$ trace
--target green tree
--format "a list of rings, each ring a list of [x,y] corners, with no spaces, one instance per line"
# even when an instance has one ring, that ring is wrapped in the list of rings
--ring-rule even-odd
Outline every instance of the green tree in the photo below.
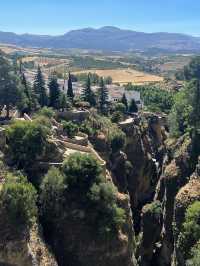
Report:
[[[108,182],[103,174],[102,169],[97,160],[93,156],[84,154],[77,153],[69,156],[60,171],[54,168],[51,168],[43,180],[41,187],[41,204],[42,216],[48,226],[54,226],[54,229],[57,228],[59,223],[64,219],[68,219],[73,218],[73,212],[67,210],[72,210],[73,206],[78,206],[79,210],[85,212],[85,217],[81,219],[85,224],[89,225],[94,232],[98,232],[98,236],[112,236],[113,232],[117,233],[119,229],[125,221],[125,213],[122,208],[118,207],[117,200],[117,189],[112,183]]]
[[[36,219],[37,215],[37,209],[36,205],[37,195],[36,191],[32,185],[27,183],[16,183],[12,182],[12,183],[9,182],[4,184],[0,193],[0,207],[4,209],[4,215],[7,215],[10,226],[11,225],[15,228],[15,232],[22,228],[27,226],[30,227]]]
[[[85,191],[86,193],[94,182],[99,182],[100,180],[100,176],[102,172],[102,168],[94,157],[90,155],[82,155],[79,153],[75,153],[66,160],[63,165],[63,171],[66,177],[66,181],[65,179],[66,184],[70,190],[82,192],[84,197]]]
[[[125,93],[124,93],[122,97],[121,102],[125,105],[126,109],[127,112],[128,108],[128,103]]]
[[[84,90],[83,89],[82,95],[82,99],[90,104],[90,106],[95,106],[96,104],[95,94],[94,93],[91,88],[91,83],[90,74],[88,74],[87,79]]]
[[[193,58],[189,64],[190,65],[185,66],[184,69],[183,73],[184,77],[185,80],[190,81],[192,79],[199,79],[200,81],[200,56],[197,56]]]
[[[16,76],[12,73],[12,69],[8,61],[4,56],[3,54],[0,54],[0,103],[1,107],[6,106],[7,117],[9,117],[11,107],[16,106],[17,102],[20,100],[19,95],[20,97],[19,90],[19,81]]]
[[[103,78],[101,78],[100,81],[99,96],[99,105],[100,111],[101,113],[105,113],[106,111],[108,100],[108,92],[106,86],[105,86]]]
[[[115,111],[121,112],[123,115],[126,111],[126,106],[122,103],[117,103],[115,106]]]
[[[125,138],[126,140],[125,134],[120,130],[116,130],[116,131],[111,133],[109,137],[109,141],[111,149],[113,153],[120,151],[124,147],[125,143]]]
[[[46,226],[50,227],[50,224],[58,224],[61,222],[60,219],[62,217],[64,210],[63,210],[65,203],[65,198],[64,193],[66,189],[66,187],[64,183],[64,176],[58,168],[52,167],[45,176],[41,185],[41,189],[40,200],[41,205],[40,212],[42,216],[44,222]]]
[[[114,123],[118,123],[122,121],[123,119],[123,115],[120,111],[116,111],[112,114],[111,121]]]
[[[133,112],[134,113],[138,112],[138,108],[136,103],[134,99],[132,99],[129,107],[129,112]]]
[[[71,74],[69,71],[68,83],[67,96],[70,100],[71,98],[72,103],[73,102],[74,96],[73,88]]]
[[[69,98],[67,98],[65,94],[62,92],[60,92],[59,101],[59,107],[62,109],[63,113],[65,109],[70,109],[72,107],[72,103]]]
[[[8,156],[16,166],[20,169],[26,169],[30,167],[35,161],[38,157],[43,155],[47,144],[47,138],[49,131],[45,126],[34,121],[16,121],[9,126],[6,130],[7,135],[8,151]]]
[[[181,251],[184,258],[185,259],[189,258],[191,250],[191,248],[197,244],[200,239],[200,201],[196,201],[193,203],[187,208],[184,222],[178,239],[177,244]]]
[[[49,80],[49,85],[48,83],[49,91],[49,106],[55,108],[55,109],[59,109],[60,101],[60,92],[59,85],[57,81],[57,77],[56,79],[55,75],[52,75]]]
[[[34,92],[41,107],[47,106],[48,102],[48,100],[45,84],[44,78],[42,74],[42,72],[40,66],[38,66],[37,73],[35,77],[34,84],[33,89],[34,87]]]
[[[74,123],[70,121],[69,122],[63,121],[62,122],[64,133],[66,133],[69,138],[71,138],[76,137],[74,136],[78,133],[78,129],[79,130],[77,125]]]

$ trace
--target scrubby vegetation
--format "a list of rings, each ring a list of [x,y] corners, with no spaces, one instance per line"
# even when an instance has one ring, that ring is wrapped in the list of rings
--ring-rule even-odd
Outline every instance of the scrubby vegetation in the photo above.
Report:
[[[7,222],[16,230],[14,231],[20,232],[20,230],[24,228],[29,227],[36,221],[37,217],[37,206],[36,208],[37,195],[36,191],[31,184],[27,182],[26,178],[20,175],[18,176],[8,175],[7,178],[6,183],[4,183],[0,192],[0,212],[2,217],[7,216]]]
[[[17,168],[21,169],[25,169],[29,168],[34,161],[45,152],[45,149],[47,141],[48,132],[48,128],[43,125],[39,124],[37,121],[33,122],[29,121],[16,121],[11,124],[7,129],[6,133],[8,142],[8,156],[10,157],[11,161]]]
[[[69,138],[71,138],[76,137],[74,136],[78,133],[79,129],[78,126],[74,123],[70,121],[66,122],[68,121],[62,121],[62,122],[64,133],[66,133]]]
[[[200,239],[200,202],[196,201],[188,207],[186,213],[185,217],[185,221],[183,224],[182,230],[179,236],[178,244],[181,251],[184,255],[185,259],[189,258],[192,253],[193,256],[195,251],[196,253],[196,247],[197,249],[198,242]],[[194,247],[193,249],[191,248]]]
[[[54,168],[47,173],[41,186],[41,215],[46,222],[51,224],[53,221],[53,226],[56,226],[55,219],[63,220],[67,211],[71,206],[71,204],[76,204],[77,208],[81,210],[85,213],[84,218],[85,222],[93,228],[95,227],[98,233],[111,236],[125,221],[125,214],[123,210],[117,206],[117,191],[113,184],[107,181],[98,162],[91,156],[87,155],[82,155],[77,153],[77,154],[72,155],[65,161],[63,166],[60,171]]]
[[[155,112],[162,112],[169,113],[173,105],[174,99],[173,101],[174,93],[154,86],[137,86],[129,84],[125,87],[129,90],[133,90],[140,91],[142,100],[144,101],[144,104],[147,109],[147,110]]]

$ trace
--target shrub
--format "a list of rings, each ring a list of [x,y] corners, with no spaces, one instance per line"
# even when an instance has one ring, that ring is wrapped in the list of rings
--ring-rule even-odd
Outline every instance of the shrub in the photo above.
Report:
[[[52,126],[50,119],[46,116],[39,115],[34,118],[34,122],[39,125],[42,125],[43,129],[44,127],[48,130],[50,130]]]
[[[7,139],[9,156],[10,156],[14,164],[20,169],[25,169],[31,165],[37,158],[37,157],[42,155],[46,147],[48,131],[47,128],[41,125],[36,122],[24,121],[16,121],[7,128]]]
[[[110,146],[113,153],[117,152],[123,148],[125,143],[125,134],[120,130],[113,132],[109,137]]]
[[[73,138],[78,132],[79,130],[78,126],[74,123],[70,121],[69,122],[63,121],[62,120],[63,129],[65,133],[66,133],[69,138]]]
[[[38,111],[38,115],[46,117],[50,119],[54,117],[55,116],[55,112],[54,112],[53,108],[48,107],[44,107]]]
[[[126,111],[126,106],[122,103],[117,103],[115,106],[115,111],[116,111],[120,112],[124,114]]]
[[[121,112],[117,111],[113,113],[111,119],[112,122],[114,123],[118,123],[123,120],[123,116]]]
[[[199,266],[200,262],[200,242],[198,242],[197,245],[195,245],[191,250],[190,257],[191,258],[186,261],[186,266]]]
[[[72,155],[65,161],[61,170],[52,168],[45,177],[41,186],[41,195],[40,199],[41,205],[41,213],[48,226],[52,224],[56,227],[66,216],[70,219],[70,214],[73,218],[73,208],[83,210],[85,214],[83,222],[90,226],[91,230],[96,231],[104,236],[110,236],[125,222],[125,213],[123,209],[118,207],[117,202],[117,191],[114,185],[106,181],[105,176],[102,176],[102,168],[93,156],[77,153]]]
[[[69,189],[70,190],[77,190],[82,193],[88,191],[92,184],[99,181],[101,173],[102,173],[102,168],[94,157],[90,155],[81,155],[80,153],[76,153],[72,155],[64,162],[63,167],[63,171],[66,177],[65,182]]]
[[[116,202],[117,200],[116,196],[117,192],[117,190],[115,186],[111,183],[101,183],[99,184],[94,184],[91,188],[89,194],[90,202],[92,211],[94,208],[95,212],[92,216],[93,218],[93,224],[96,224],[99,231],[99,233],[103,234],[105,236],[113,233],[123,225],[125,221],[125,213],[123,209],[118,207]]]
[[[10,224],[17,227],[22,226],[31,226],[34,221],[35,221],[37,214],[37,209],[36,205],[37,195],[36,191],[32,185],[27,183],[21,183],[9,182],[4,184],[0,194],[0,203],[1,209],[3,209],[8,217],[9,224]]]
[[[179,233],[178,245],[182,251],[185,257],[188,258],[189,256],[191,246],[192,248],[200,239],[200,201],[196,201],[187,208],[185,217],[185,221],[183,224],[183,225],[180,235]]]

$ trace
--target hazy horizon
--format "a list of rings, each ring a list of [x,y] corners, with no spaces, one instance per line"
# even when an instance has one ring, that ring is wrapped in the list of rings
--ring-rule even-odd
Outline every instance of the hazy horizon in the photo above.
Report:
[[[200,4],[197,0],[193,1],[183,0],[170,0],[161,4],[161,0],[154,0],[150,2],[143,0],[136,2],[132,0],[124,0],[123,3],[119,0],[112,1],[110,0],[104,0],[96,2],[89,0],[84,1],[78,0],[70,1],[59,0],[59,2],[54,0],[45,0],[41,1],[37,0],[33,2],[22,0],[17,1],[13,0],[8,0],[5,2],[1,3],[0,31],[13,32],[20,34],[27,33],[31,34],[54,35],[61,35],[71,30],[81,29],[89,27],[98,28],[105,26],[114,26],[120,28],[149,33],[156,32],[160,32],[181,33],[190,35],[199,36],[200,20],[199,16]]]
[[[5,30],[0,28],[0,32],[3,32],[14,33],[18,35],[22,35],[27,34],[31,35],[46,36],[61,36],[68,33],[68,32],[78,30],[89,29],[93,29],[98,30],[106,27],[110,27],[117,28],[121,30],[128,30],[137,32],[141,32],[149,34],[158,33],[180,34],[193,36],[194,37],[200,37],[200,34],[196,34],[184,33],[179,32],[159,31],[153,31],[155,32],[147,31],[140,31],[135,29],[127,28],[121,28],[120,26],[112,25],[103,25],[99,27],[86,26],[88,27],[78,28],[74,28],[66,30],[66,31],[59,34],[43,33],[45,34],[34,32],[18,32],[10,30],[11,31],[5,31]]]

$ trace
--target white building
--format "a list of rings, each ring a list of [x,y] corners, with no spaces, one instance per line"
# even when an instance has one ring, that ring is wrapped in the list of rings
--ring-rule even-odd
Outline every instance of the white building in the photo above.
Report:
[[[131,90],[124,90],[126,89],[122,86],[112,85],[107,85],[108,92],[109,96],[109,102],[113,103],[117,103],[117,102],[121,101],[124,93],[126,97],[128,102],[129,103],[134,99],[138,107],[141,108],[143,107],[143,101],[142,103],[140,92]]]

